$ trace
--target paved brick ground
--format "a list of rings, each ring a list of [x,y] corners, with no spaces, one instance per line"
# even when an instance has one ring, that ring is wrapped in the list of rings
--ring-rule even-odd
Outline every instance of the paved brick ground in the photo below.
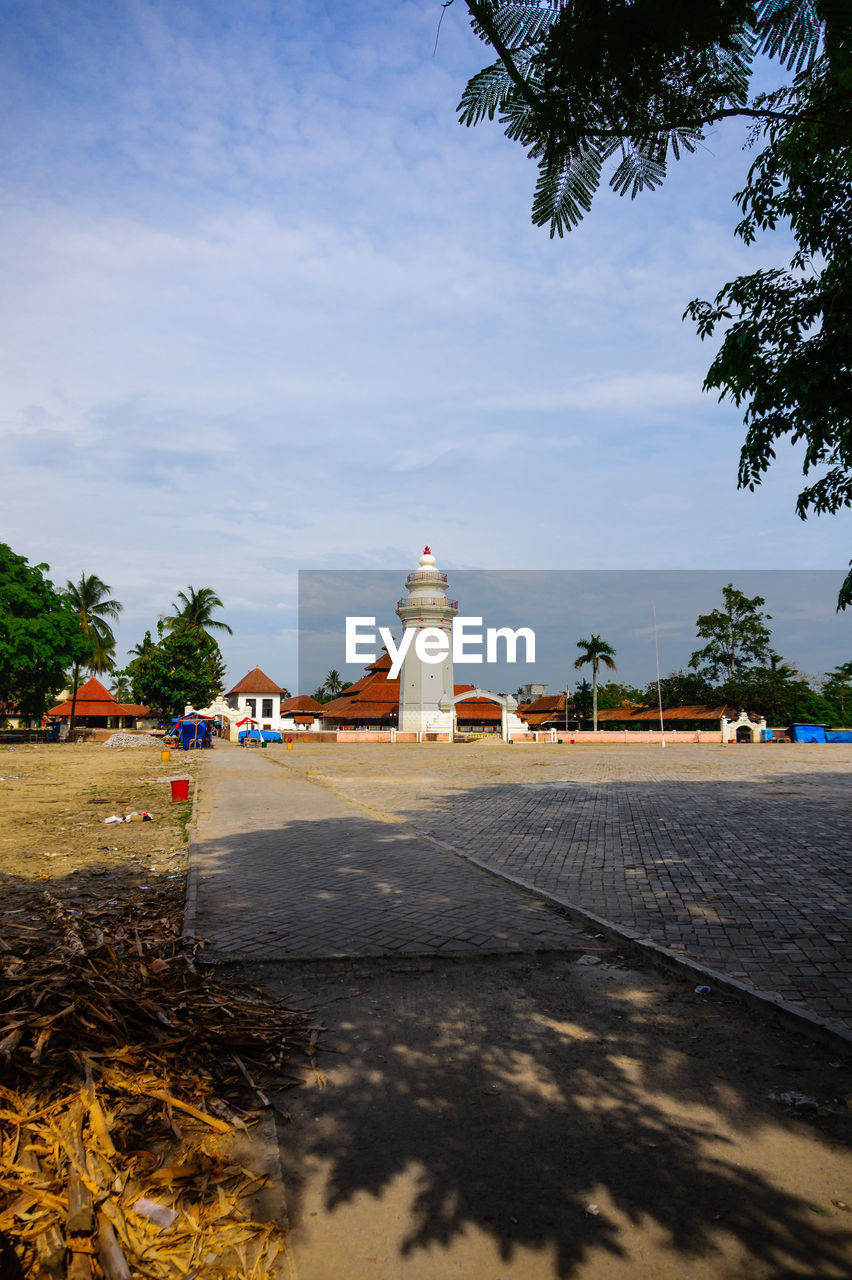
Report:
[[[852,948],[850,937],[849,871],[852,858],[852,753],[846,748],[718,748],[685,745],[663,751],[641,746],[588,749],[299,745],[294,752],[263,758],[233,749],[212,752],[202,795],[202,848],[199,931],[213,937],[217,951],[262,956],[347,954],[559,945],[561,923],[541,907],[422,839],[424,833],[510,876],[852,1030]]]
[[[272,959],[546,950],[589,946],[589,939],[550,906],[436,848],[397,823],[381,820],[271,762],[264,754],[222,746],[206,757],[199,807],[196,934],[209,940],[207,957]]]
[[[496,787],[450,800],[435,817],[422,816],[418,826],[493,868],[535,886],[738,979],[852,1029],[852,960],[849,889],[851,844],[849,814],[799,796],[775,796],[758,804],[754,796],[723,783],[609,783],[597,786],[564,783]]]

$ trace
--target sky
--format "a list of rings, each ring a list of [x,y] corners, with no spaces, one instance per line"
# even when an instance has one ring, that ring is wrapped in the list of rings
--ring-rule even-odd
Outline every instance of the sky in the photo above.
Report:
[[[692,297],[710,297],[736,274],[788,259],[784,231],[748,250],[731,235],[738,215],[731,201],[751,162],[740,124],[713,130],[700,151],[673,168],[662,190],[630,201],[603,190],[582,226],[561,241],[530,224],[535,167],[494,123],[462,129],[455,109],[467,78],[491,59],[456,4],[446,11],[433,57],[440,5],[429,0],[396,3],[190,0],[6,0],[0,20],[0,95],[5,126],[0,143],[0,362],[0,538],[34,563],[48,562],[54,583],[97,572],[125,607],[117,638],[119,659],[189,585],[214,587],[235,635],[221,642],[232,682],[256,665],[291,690],[298,682],[297,572],[412,567],[428,541],[444,570],[836,570],[839,584],[852,540],[849,515],[800,522],[794,512],[801,457],[786,446],[756,494],[735,489],[742,414],[700,390],[713,351],[681,317]],[[786,657],[812,672],[819,656],[804,634]]]

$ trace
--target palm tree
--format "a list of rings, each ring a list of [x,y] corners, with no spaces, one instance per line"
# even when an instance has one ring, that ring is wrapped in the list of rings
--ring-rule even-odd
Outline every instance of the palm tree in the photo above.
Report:
[[[113,671],[115,664],[115,644],[106,642],[103,637],[93,636],[92,641],[92,651],[86,666],[87,673],[100,674]]]
[[[574,662],[575,669],[580,670],[585,664],[592,664],[593,719],[593,729],[597,732],[597,696],[598,674],[601,663],[610,670],[616,671],[615,657],[617,652],[598,635],[592,634],[588,640],[582,639],[577,642],[577,647],[582,651],[579,657]]]
[[[322,687],[332,700],[345,687],[340,674],[337,669],[332,669],[328,672]]]
[[[115,637],[107,619],[117,619],[123,608],[120,602],[110,598],[111,587],[94,574],[86,575],[82,572],[78,583],[67,581],[65,592],[78,616],[81,630],[88,641],[90,652],[88,661],[84,664],[78,659],[74,664],[72,702],[69,730],[69,735],[74,730],[80,670],[82,665],[93,671],[106,671],[111,669],[115,646]]]
[[[129,673],[126,669],[122,669],[115,672],[110,685],[110,690],[118,702],[126,704],[131,702],[133,695],[132,687]]]
[[[166,629],[172,632],[185,626],[196,628],[209,640],[213,639],[209,632],[214,630],[233,635],[232,629],[226,624],[211,617],[215,609],[225,607],[217,593],[211,587],[203,587],[197,590],[190,585],[187,592],[180,591],[177,598],[181,605],[172,604],[174,614],[164,619]]]

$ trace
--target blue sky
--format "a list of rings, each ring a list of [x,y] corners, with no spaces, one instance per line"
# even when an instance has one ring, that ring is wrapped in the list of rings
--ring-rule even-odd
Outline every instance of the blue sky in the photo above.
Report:
[[[96,571],[126,605],[118,652],[131,647],[188,583],[216,588],[236,635],[222,645],[233,681],[257,663],[283,684],[296,683],[296,571],[411,566],[428,540],[446,569],[841,569],[849,557],[850,517],[799,522],[794,513],[799,462],[785,449],[760,492],[736,493],[736,462],[743,431],[739,413],[699,391],[712,352],[679,317],[692,296],[709,296],[740,270],[785,259],[785,236],[747,251],[731,234],[737,216],[730,199],[750,161],[739,125],[715,130],[700,153],[676,166],[662,191],[629,202],[604,191],[583,226],[560,243],[529,223],[535,168],[495,125],[461,129],[454,110],[467,77],[488,59],[457,4],[447,11],[433,59],[439,4],[295,3],[29,2],[4,5],[0,65],[3,118],[0,271],[3,281],[0,413],[1,537],[32,561],[48,561],[55,581]],[[787,654],[810,671],[810,653]]]

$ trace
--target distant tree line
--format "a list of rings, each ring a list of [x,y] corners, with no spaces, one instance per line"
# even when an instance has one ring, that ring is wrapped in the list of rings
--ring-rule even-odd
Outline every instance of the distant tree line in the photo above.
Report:
[[[688,669],[670,673],[660,680],[659,694],[663,708],[727,704],[766,716],[767,722],[778,726],[798,722],[821,722],[832,728],[852,722],[852,660],[816,679],[799,671],[772,648],[771,616],[762,611],[766,600],[759,596],[750,598],[730,584],[722,590],[722,606],[698,617],[696,622],[697,636],[706,642],[689,657]],[[577,687],[571,705],[579,719],[592,719],[596,727],[597,710],[658,707],[658,681],[651,681],[643,690],[613,681],[599,686],[596,678],[601,664],[614,671],[616,651],[596,634],[577,642],[580,654],[573,664],[578,669],[591,664],[593,681],[591,687],[585,680]]]
[[[182,713],[186,705],[205,706],[224,689],[225,665],[213,632],[233,634],[230,627],[213,616],[224,605],[212,587],[180,591],[170,614],[157,620],[155,641],[150,630],[129,653],[131,661],[121,670],[116,665],[116,641],[111,625],[122,612],[123,605],[111,596],[111,587],[95,574],[81,573],[80,578],[60,589],[48,578],[48,564],[33,564],[0,542],[0,702],[31,722],[41,718],[65,687],[71,691],[73,729],[80,680],[87,674],[111,674],[113,694],[119,701],[146,705],[163,718]]]

